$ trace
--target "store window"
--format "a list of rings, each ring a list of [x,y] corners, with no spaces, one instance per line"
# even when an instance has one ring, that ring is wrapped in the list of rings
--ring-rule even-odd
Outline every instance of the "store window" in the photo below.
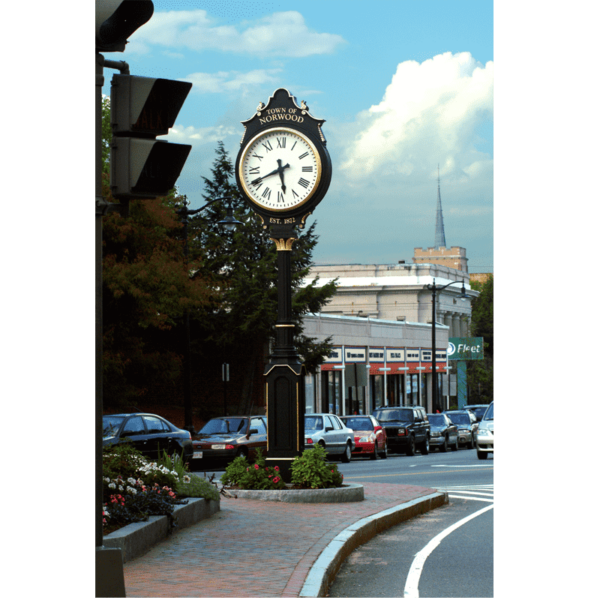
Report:
[[[305,391],[305,410],[306,414],[314,413],[316,404],[315,391],[315,377],[313,374],[309,374],[304,377]]]
[[[335,414],[342,414],[342,372],[335,370],[337,371],[328,371],[322,372],[322,411]]]
[[[384,405],[383,386],[383,375],[372,375],[371,378],[371,405],[374,410]]]

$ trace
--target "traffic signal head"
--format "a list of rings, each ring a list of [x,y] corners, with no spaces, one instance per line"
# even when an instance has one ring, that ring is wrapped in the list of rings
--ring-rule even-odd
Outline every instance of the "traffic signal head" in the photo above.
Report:
[[[156,136],[165,135],[172,126],[192,86],[189,82],[124,75],[114,75],[111,84],[111,122],[113,133],[111,148],[111,189],[113,197],[122,200],[137,198],[149,199],[165,195],[173,188],[191,149],[191,145],[175,144],[155,139]]]
[[[154,11],[154,6],[152,0],[96,0],[96,50],[102,52],[124,51],[129,36],[150,19]]]

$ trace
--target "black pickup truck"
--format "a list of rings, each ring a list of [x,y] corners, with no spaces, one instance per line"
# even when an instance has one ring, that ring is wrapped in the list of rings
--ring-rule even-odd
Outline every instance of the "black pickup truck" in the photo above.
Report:
[[[378,420],[386,431],[388,448],[388,452],[405,452],[408,456],[413,456],[418,448],[422,455],[429,454],[430,426],[426,412],[423,407],[415,406],[405,407],[391,406],[378,408],[373,412],[373,416]]]

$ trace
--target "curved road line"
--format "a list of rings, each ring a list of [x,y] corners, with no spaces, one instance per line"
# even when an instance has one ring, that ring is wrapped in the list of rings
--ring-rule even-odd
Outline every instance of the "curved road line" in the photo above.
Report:
[[[419,598],[419,593],[418,586],[422,570],[427,559],[432,552],[440,543],[444,538],[464,524],[489,510],[493,508],[492,504],[462,519],[435,536],[422,550],[417,553],[410,568],[406,581],[403,598]]]

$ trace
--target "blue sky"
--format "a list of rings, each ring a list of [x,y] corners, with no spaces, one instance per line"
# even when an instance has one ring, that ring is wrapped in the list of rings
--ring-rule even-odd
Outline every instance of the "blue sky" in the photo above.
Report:
[[[202,203],[202,176],[209,175],[217,140],[222,140],[235,161],[243,128],[240,122],[251,117],[260,101],[266,102],[276,88],[286,87],[300,100],[305,100],[314,116],[326,119],[324,130],[334,169],[330,191],[314,213],[320,240],[314,254],[315,263],[395,263],[399,260],[411,261],[414,247],[428,247],[434,243],[438,163],[447,244],[466,247],[472,271],[491,270],[493,263],[493,2],[486,0],[374,0],[367,2],[328,0],[302,2],[194,1],[155,0],[155,12],[151,20],[132,35],[125,53],[111,53],[110,58],[128,61],[132,74],[186,80],[195,84],[168,138],[172,142],[190,143],[194,146],[178,182],[179,191],[187,195],[194,208]],[[106,70],[106,94],[112,72]]]

